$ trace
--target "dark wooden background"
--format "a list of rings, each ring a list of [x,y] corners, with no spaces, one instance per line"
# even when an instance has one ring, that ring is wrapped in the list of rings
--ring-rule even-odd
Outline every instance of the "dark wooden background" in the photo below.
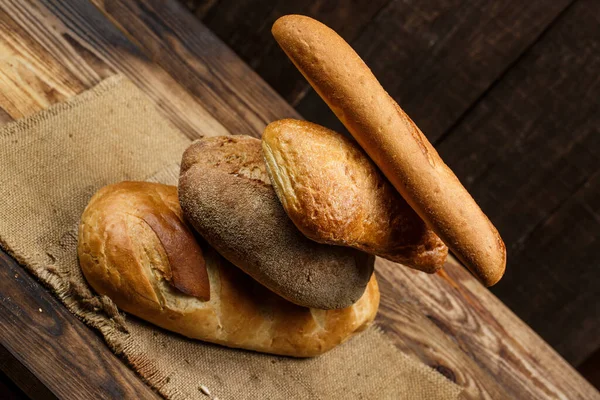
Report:
[[[307,119],[341,131],[342,126],[287,59],[270,35],[271,24],[282,14],[297,13],[312,16],[334,28],[357,50],[384,86],[418,124],[498,228],[508,247],[508,267],[505,277],[492,291],[573,365],[581,366],[600,346],[600,0],[501,0],[493,1],[461,0],[365,0],[343,1],[321,0],[301,1],[267,0],[181,0],[194,14],[238,54]]]
[[[493,291],[585,375],[600,387],[600,304],[598,240],[600,233],[599,140],[600,0],[408,0],[332,1],[216,0],[203,2],[180,0],[256,70],[308,119],[338,129],[342,128],[277,47],[269,32],[272,22],[280,15],[296,12],[315,16],[338,30],[366,60],[389,91],[416,120],[502,232],[509,249],[508,275]],[[0,122],[7,123],[69,98],[118,72],[133,80],[180,130],[193,137],[208,120],[225,133],[255,133],[274,118],[294,113],[197,21],[173,0],[70,0],[1,0],[0,17],[3,33],[0,37],[2,82]],[[589,388],[530,332],[460,268],[450,265],[447,274],[428,279],[379,263],[380,283],[387,293],[403,293],[382,303],[380,319],[397,346],[465,385],[471,398],[482,392],[497,398],[532,388],[531,393],[590,393]],[[88,329],[20,267],[0,253],[3,319],[0,352],[0,372],[0,399],[24,397],[17,386],[35,398],[85,393],[149,393],[149,389],[105,347],[96,333]],[[475,323],[476,330],[461,330],[465,315]],[[508,368],[495,369],[499,356]],[[433,299],[442,289],[447,291],[443,300]],[[51,312],[38,313],[40,305]]]

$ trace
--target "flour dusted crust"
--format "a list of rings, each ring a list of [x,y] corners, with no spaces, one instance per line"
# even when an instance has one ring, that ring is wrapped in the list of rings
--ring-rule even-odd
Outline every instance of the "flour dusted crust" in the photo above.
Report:
[[[206,243],[200,240],[201,252],[210,285],[210,299],[206,300],[182,292],[174,287],[169,279],[172,265],[160,239],[151,227],[138,216],[139,209],[144,209],[158,217],[168,213],[176,214],[181,222],[180,228],[172,232],[174,240],[192,233],[183,221],[177,198],[177,187],[143,182],[123,182],[102,188],[94,195],[83,214],[79,228],[78,252],[81,268],[87,280],[96,291],[111,298],[119,308],[161,327],[190,337],[227,346],[298,357],[316,356],[332,348],[368,326],[375,316],[379,302],[379,293],[375,276],[371,277],[364,293],[352,307],[336,310],[318,310],[298,306],[287,301],[263,287],[222,257]]]
[[[308,17],[296,15],[288,15],[277,20],[271,31],[282,48],[296,66],[392,184],[420,216],[471,271],[486,285],[491,286],[501,279],[506,266],[506,250],[500,235],[451,170],[447,167],[419,129],[382,87],[370,70],[349,44],[328,27]]]
[[[309,239],[300,232],[286,214],[268,178],[262,154],[260,140],[247,136],[239,136],[206,138],[193,143],[184,153],[179,183],[179,200],[185,216],[199,233],[223,256],[269,289],[290,301],[301,306],[323,309],[335,309],[349,307],[361,297],[373,272],[374,256],[350,248],[321,244]]]

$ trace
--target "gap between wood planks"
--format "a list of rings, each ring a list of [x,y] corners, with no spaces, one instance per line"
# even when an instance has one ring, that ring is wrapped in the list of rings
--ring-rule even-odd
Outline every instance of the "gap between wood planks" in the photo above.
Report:
[[[597,131],[599,105],[596,94],[600,84],[596,71],[600,63],[597,49],[600,44],[597,34],[599,2],[577,0],[553,25],[505,76],[486,95],[438,147],[441,155],[461,177],[505,237],[509,254],[509,266],[505,278],[492,290],[575,365],[600,345],[596,333],[600,322],[594,312],[589,310],[589,304],[598,302],[599,289],[593,271],[598,261],[592,239],[599,222],[593,222],[593,211],[597,190],[589,185],[600,166],[600,150]]]
[[[75,317],[49,292],[9,256],[0,249],[0,341],[0,367],[26,394],[39,398],[140,398],[157,399],[158,397],[141,379],[110,351],[98,334],[90,329]]]
[[[524,57],[537,43],[541,41],[546,34],[555,26],[558,21],[564,17],[568,11],[578,0],[571,0],[562,10],[548,24],[529,44],[526,48],[524,48],[512,62],[508,63],[506,67],[496,77],[472,102],[441,135],[432,142],[432,143],[436,148],[451,135],[454,130],[461,124],[466,117],[482,99],[486,97],[494,88],[508,73],[513,67],[520,63]]]
[[[493,42],[502,50],[511,46],[515,53],[507,52],[501,63],[497,62],[497,65],[502,67],[495,70],[485,79],[489,79],[474,91],[475,96],[468,98],[460,112],[453,116],[454,120],[448,119],[448,125],[439,133],[433,133],[432,139],[438,146],[445,147],[449,152],[448,148],[453,146],[445,146],[448,138],[452,136],[476,110],[483,100],[487,99],[491,94],[495,94],[497,87],[508,76],[513,72],[515,68],[521,65],[523,61],[539,44],[547,39],[548,33],[554,31],[558,23],[570,15],[574,5],[582,3],[581,0],[573,0],[562,2],[548,2],[538,1],[533,8],[525,9],[528,12],[525,21],[525,25],[539,21],[544,21],[539,23],[539,29],[525,29],[523,23],[515,25],[522,28],[514,33],[518,36],[523,29],[528,34],[518,37],[511,43],[506,44],[506,40]],[[226,32],[226,40],[232,44],[237,48],[236,43],[246,40],[249,40],[250,32],[245,36],[235,32],[235,28],[244,33],[244,28],[248,31],[255,29],[263,32],[266,28],[257,26],[257,22],[261,17],[266,20],[276,15],[282,14],[287,9],[278,2],[274,1],[267,2],[274,5],[268,13],[261,13],[257,11],[253,11],[249,16],[244,16],[239,28],[233,27],[222,28],[225,24],[221,23],[234,18],[233,22],[237,21],[236,11],[226,6],[229,4],[228,0],[221,0],[214,5],[208,14],[204,13],[203,15],[209,26],[213,26],[217,32]],[[385,20],[385,16],[393,11],[395,7],[403,7],[404,11],[408,12],[413,11],[417,12],[422,10],[417,7],[413,10],[411,6],[405,7],[400,2],[388,2],[381,5],[381,8],[373,15],[369,21],[364,22],[359,22],[360,27],[354,26],[353,28],[352,35],[346,34],[342,31],[339,32],[355,47],[363,40],[370,25],[376,22],[380,17],[384,19],[382,23],[390,23],[390,20]],[[516,243],[526,240],[531,233],[538,230],[538,228],[546,226],[548,221],[550,221],[554,211],[563,205],[569,203],[569,201],[575,194],[579,186],[575,185],[573,188],[569,187],[570,193],[562,197],[564,193],[560,192],[561,200],[548,210],[543,211],[547,214],[539,218],[536,216],[531,217],[533,220],[516,239],[513,238]],[[292,93],[288,99],[294,100],[302,98],[305,106],[309,102],[320,110],[311,110],[304,115],[311,119],[315,115],[319,116],[330,111],[322,111],[327,108],[321,102],[314,93],[308,90],[309,85],[305,83],[304,89],[301,93],[301,97],[294,97]],[[257,2],[250,0],[242,1],[242,9],[250,8],[248,4],[252,5]],[[522,315],[529,315],[531,310],[527,310],[528,305],[523,305],[520,309]],[[492,165],[488,165],[488,167],[484,168],[484,172],[479,174],[479,179],[485,175],[485,171],[489,172],[496,166]],[[489,7],[487,10],[507,19],[505,14]],[[531,12],[531,10],[544,11],[548,20],[544,19],[539,13]],[[546,168],[550,171],[556,171],[560,166],[557,164]],[[395,40],[390,30],[387,34],[391,43]],[[262,51],[257,54],[263,54],[263,58],[272,54],[267,51]],[[494,29],[493,28],[480,32],[494,34]],[[475,13],[462,15],[470,15],[471,19],[479,14]],[[453,40],[454,45],[461,44],[460,40]],[[312,0],[311,4],[319,4],[322,2]],[[555,8],[547,11],[544,10],[551,5]],[[268,32],[267,33],[269,43],[273,41]],[[468,177],[463,169],[462,174],[462,178]],[[264,36],[261,34],[258,38],[265,41]],[[269,59],[261,61],[264,63],[270,63]],[[449,160],[457,164],[456,156],[453,160]],[[500,25],[496,30],[507,27]],[[241,46],[242,54],[245,49],[245,46]],[[435,51],[438,46],[434,46],[431,51]],[[575,362],[577,357],[569,358]],[[468,182],[472,187],[475,182]],[[463,6],[470,7],[469,2]],[[333,25],[331,26],[335,29],[341,29]],[[554,36],[553,36],[556,41],[561,39]],[[218,16],[223,13],[227,17]],[[541,277],[540,279],[550,279],[547,277]],[[412,4],[412,2],[403,2],[407,4]],[[500,60],[496,56],[493,60]],[[307,6],[302,9],[311,9]],[[380,36],[376,36],[377,39],[381,40]],[[523,208],[521,212],[528,211]],[[439,8],[444,10],[444,5]],[[448,4],[455,4],[450,2],[445,2]],[[262,64],[258,64],[260,70]],[[535,98],[535,92],[531,95]],[[514,260],[514,256],[508,258]],[[254,24],[249,26],[243,24]],[[325,14],[325,19],[329,14]],[[422,32],[417,29],[417,33]],[[385,53],[380,56],[385,57]],[[537,99],[536,101],[540,101],[543,99]],[[540,325],[536,327],[540,330]],[[552,344],[557,345],[556,341]],[[230,32],[233,28],[233,34]],[[330,115],[331,119],[335,118]],[[449,51],[453,51],[451,47]],[[506,225],[506,221],[502,222]],[[233,14],[233,17],[228,16]],[[379,56],[376,53],[375,57]],[[385,81],[382,80],[385,86]],[[429,132],[425,129],[426,133]],[[521,43],[518,43],[520,39]]]
[[[490,94],[497,84],[503,80],[512,69],[522,61],[524,56],[526,55],[545,37],[546,33],[552,29],[558,21],[560,21],[576,1],[570,1],[556,10],[556,14],[549,14],[552,18],[544,25],[540,25],[539,31],[534,31],[531,37],[525,36],[521,43],[516,47],[517,51],[514,54],[509,52],[509,57],[505,57],[506,61],[498,71],[486,78],[486,84],[477,89],[480,91],[474,96],[472,101],[465,103],[465,109],[458,115],[458,119],[451,123],[449,130],[443,131],[442,135],[443,139],[436,142],[442,145],[449,136],[465,119],[467,115],[470,115],[477,105]],[[397,5],[392,2],[386,2],[382,4],[378,4],[371,20],[376,20],[390,11],[390,7],[394,7]],[[221,7],[228,8],[228,0],[222,0],[214,4],[208,14],[208,18],[215,18],[217,21],[226,22],[228,18],[222,17],[217,17],[217,8]],[[360,41],[369,23],[358,26],[354,26],[346,36],[351,35],[356,38],[350,41],[354,43]],[[268,10],[269,19],[280,14],[281,8],[286,9],[284,4],[277,2]],[[275,46],[268,30],[269,26],[264,27],[257,27],[257,29],[262,29],[268,35],[269,46]],[[251,36],[240,37],[240,41],[247,41],[252,40]],[[243,5],[253,4],[253,0],[243,2],[241,8],[244,9]],[[267,55],[271,54],[269,48],[259,54]],[[219,25],[224,29],[237,29],[228,27],[223,23]],[[151,51],[147,43],[144,47],[147,51]],[[537,3],[537,7],[541,7],[543,3]],[[163,62],[171,62],[171,60],[166,60]],[[152,3],[150,0],[144,3]],[[321,4],[317,0],[315,4]],[[529,12],[529,18],[533,18]],[[181,41],[186,37],[180,37]],[[167,68],[173,73],[172,69]],[[541,221],[543,223],[547,218]]]
[[[484,341],[480,343],[482,348],[483,349],[479,349],[483,352],[483,355],[478,360],[485,363],[486,356],[490,356],[491,355],[484,350],[490,350],[484,345],[488,344]],[[422,289],[423,285],[418,285],[423,281],[427,281],[429,280],[422,277],[418,277],[416,276],[412,278],[410,278],[414,280],[414,286]],[[556,361],[552,363],[549,363],[545,362],[546,360],[542,358],[543,362],[541,367],[540,367],[543,372],[544,368],[544,364],[550,364],[554,365],[560,363],[562,363],[562,360],[558,360],[557,356],[553,361]],[[465,273],[458,276],[462,276],[462,281],[468,283],[473,284],[473,283],[469,278],[468,274],[466,273],[467,272],[461,271]],[[440,293],[440,290],[434,287],[432,293],[435,293],[433,294],[427,294],[432,297],[430,298],[434,300],[435,300],[437,295]],[[489,301],[488,297],[491,298],[492,296],[488,295],[490,294],[486,292],[482,294],[480,292],[480,297],[484,297],[484,300],[488,300]],[[542,347],[543,349],[547,349],[545,345],[540,341],[539,342],[539,343],[534,340],[531,342],[533,343],[537,343],[538,345],[539,346],[535,348]],[[445,318],[445,316],[444,312],[446,312],[449,310],[444,309],[440,315],[437,319],[444,318]],[[530,363],[535,364],[535,367],[538,367],[535,360],[530,360],[528,361],[526,358],[525,362],[532,362]],[[497,304],[496,303],[496,307],[503,308],[501,305]],[[524,329],[523,330],[527,329],[526,327],[522,327],[519,325],[520,329]],[[486,309],[493,309],[493,307],[487,306]],[[517,332],[520,330],[514,329],[513,332]],[[529,348],[527,350],[534,347],[535,346],[528,346]],[[527,331],[527,335],[531,335],[528,330]],[[425,296],[417,296],[418,298],[422,297],[425,298]],[[460,323],[457,321],[450,321],[456,323]],[[487,368],[491,368],[490,366],[486,364]],[[506,326],[507,322],[505,321],[504,325]],[[537,337],[533,339],[539,340]],[[507,309],[504,312],[508,313]],[[509,316],[513,319],[515,317]],[[463,283],[459,283],[460,286]],[[556,378],[560,380],[560,377]],[[407,284],[406,282],[403,284]],[[485,339],[484,337],[482,340]],[[419,293],[421,292],[416,292]],[[537,351],[540,352],[542,351]]]
[[[332,27],[356,49],[373,69],[389,92],[397,99],[431,139],[435,139],[476,101],[481,93],[503,73],[508,65],[522,54],[556,16],[570,4],[569,0],[547,3],[543,0],[534,1],[530,6],[516,1],[517,10],[513,12],[510,4],[498,3],[471,3],[459,4],[451,0],[436,2],[360,1],[351,6],[314,0],[297,4],[276,0],[263,1],[251,0],[220,0],[202,15],[205,24],[233,48],[307,118],[337,130],[344,129],[277,46],[270,34],[271,23],[279,16],[290,13],[301,13],[313,16]],[[466,69],[454,67],[465,59]],[[395,67],[401,68],[401,73],[394,75]],[[477,75],[474,79],[460,74]],[[452,96],[460,96],[458,102]]]

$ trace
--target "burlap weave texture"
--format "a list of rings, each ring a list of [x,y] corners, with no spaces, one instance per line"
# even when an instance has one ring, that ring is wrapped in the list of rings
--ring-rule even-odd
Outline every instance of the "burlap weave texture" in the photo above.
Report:
[[[148,180],[176,185],[181,154],[190,142],[158,113],[151,102],[131,83],[121,77],[113,77],[68,102],[54,106],[36,115],[0,128],[0,244],[33,274],[46,284],[67,307],[89,325],[99,330],[112,350],[120,355],[150,385],[165,397],[172,399],[208,399],[198,388],[203,385],[222,400],[230,399],[450,399],[458,396],[461,389],[431,369],[397,350],[377,328],[371,328],[349,342],[320,357],[304,360],[273,356],[232,349],[191,340],[155,327],[131,316],[123,317],[109,299],[97,296],[88,287],[79,269],[76,254],[76,229],[79,218],[93,192],[104,185],[124,180]]]

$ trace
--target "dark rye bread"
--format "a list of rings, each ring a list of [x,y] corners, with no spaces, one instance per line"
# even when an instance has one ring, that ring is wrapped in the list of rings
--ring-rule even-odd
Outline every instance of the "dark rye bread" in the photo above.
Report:
[[[295,226],[285,212],[269,180],[262,156],[260,140],[247,136],[207,138],[194,142],[183,155],[179,184],[179,199],[185,216],[202,236],[223,256],[269,289],[295,304],[318,309],[335,309],[349,307],[361,297],[373,271],[374,257],[353,249],[316,243],[305,237]]]
[[[362,297],[351,307],[338,310],[317,310],[297,306],[271,292],[220,256],[202,240],[197,241],[190,228],[183,220],[176,187],[146,182],[123,182],[103,187],[92,197],[81,218],[78,235],[78,254],[81,268],[87,280],[97,293],[110,297],[119,308],[159,326],[188,337],[232,347],[297,357],[317,356],[333,348],[369,326],[376,314],[380,297],[376,279],[373,275]]]

